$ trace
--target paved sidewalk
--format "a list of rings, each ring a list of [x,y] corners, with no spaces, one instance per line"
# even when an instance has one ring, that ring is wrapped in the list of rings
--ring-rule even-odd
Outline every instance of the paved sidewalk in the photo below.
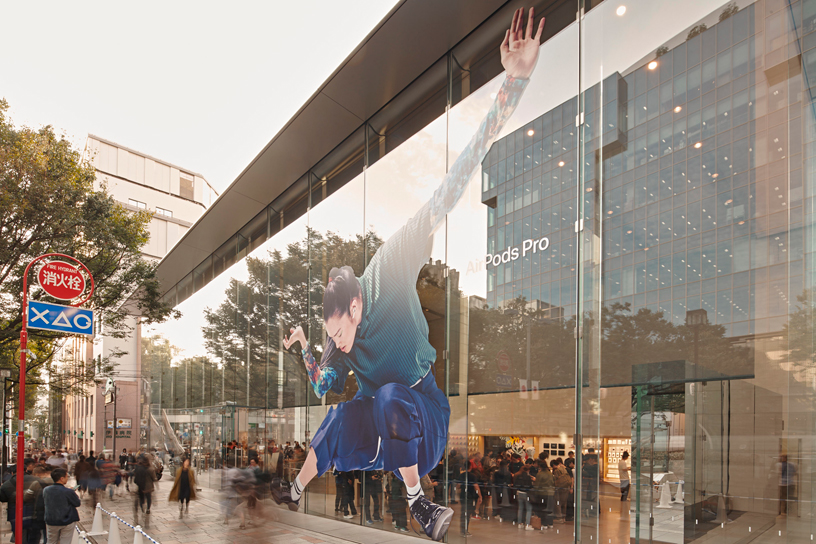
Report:
[[[190,503],[190,513],[179,520],[177,503],[167,503],[167,496],[171,487],[171,482],[162,481],[154,495],[154,503],[145,532],[162,544],[203,543],[212,542],[242,544],[269,542],[284,544],[317,544],[321,543],[344,544],[351,542],[368,543],[372,537],[371,530],[356,525],[349,534],[349,524],[329,519],[322,519],[281,509],[267,500],[259,504],[260,516],[244,529],[239,529],[240,517],[235,515],[226,526],[223,522],[218,493],[205,488],[198,492],[199,499]],[[103,501],[103,508],[114,513],[129,523],[134,524],[134,518],[131,497],[125,496]],[[92,523],[93,515],[91,507],[84,505],[80,513],[83,525],[89,530]],[[385,533],[378,542],[407,542],[407,536]],[[133,543],[133,535],[131,530],[120,530],[123,543]],[[107,543],[107,538],[101,537],[95,540],[101,544]],[[140,514],[139,521],[144,525],[144,518]],[[107,530],[109,523],[106,518],[104,526]],[[341,533],[344,538],[333,536]],[[120,529],[128,528],[120,523]],[[355,538],[355,533],[359,533],[360,538]]]
[[[393,544],[416,542],[415,538],[387,531],[373,531],[369,528],[340,521],[297,513],[278,507],[268,500],[258,504],[261,514],[255,522],[244,529],[239,529],[240,518],[236,515],[227,526],[223,524],[218,492],[204,488],[198,493],[199,499],[191,502],[189,514],[179,520],[177,503],[168,503],[167,498],[173,482],[162,479],[153,495],[154,502],[145,532],[162,544],[222,543],[245,544],[273,543],[280,544],[347,544],[351,542],[369,544],[373,542]],[[102,501],[102,507],[135,526],[132,494],[124,493],[112,500],[106,495]],[[90,531],[94,512],[87,494],[80,509],[80,527]],[[133,543],[133,531],[119,523],[121,542],[125,544]],[[4,544],[10,542],[10,525],[4,521],[0,525],[0,542]],[[106,544],[109,540],[105,536],[88,539],[97,544]],[[103,513],[104,529],[109,531],[110,517]],[[144,526],[144,517],[140,514],[138,521]],[[5,520],[4,507],[1,518]]]

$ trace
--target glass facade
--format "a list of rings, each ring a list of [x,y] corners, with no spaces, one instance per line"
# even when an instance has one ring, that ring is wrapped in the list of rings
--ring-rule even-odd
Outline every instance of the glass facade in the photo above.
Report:
[[[519,100],[479,154],[474,145],[507,88],[498,47],[515,6],[504,6],[293,185],[167,294],[184,317],[144,332],[141,357],[147,392],[142,417],[143,446],[192,451],[204,484],[219,487],[221,466],[244,466],[256,451],[264,468],[290,481],[298,474],[317,430],[339,405],[363,394],[353,370],[343,386],[317,397],[298,345],[285,350],[284,338],[300,325],[317,361],[334,346],[323,318],[323,297],[334,267],[348,266],[360,278],[434,196],[438,187],[464,174],[463,188],[439,217],[423,254],[425,264],[411,278],[435,356],[430,372],[451,410],[445,451],[427,494],[455,511],[448,542],[541,539],[539,532],[519,531],[532,504],[531,530],[545,525],[545,539],[581,542],[807,542],[815,538],[816,376],[814,369],[814,191],[816,1],[669,2],[632,1],[625,4],[585,1],[535,5],[547,23],[537,65]],[[360,514],[345,521],[391,532],[394,481],[371,471],[357,474],[354,486]],[[534,491],[525,487],[523,460],[566,459],[576,456],[571,481]],[[329,471],[309,483],[301,510],[310,515],[336,517],[339,480]],[[276,449],[287,442],[305,447],[285,460]]]

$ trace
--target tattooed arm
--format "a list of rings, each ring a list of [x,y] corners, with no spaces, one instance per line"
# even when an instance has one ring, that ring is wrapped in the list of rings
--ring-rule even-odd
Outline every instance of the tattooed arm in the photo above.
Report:
[[[493,104],[466,148],[461,153],[428,203],[429,209],[431,232],[435,231],[462,196],[475,168],[482,162],[492,144],[516,108],[529,80],[507,76]]]
[[[336,371],[333,367],[325,365],[319,365],[312,353],[311,348],[306,339],[302,328],[299,326],[290,330],[290,336],[283,339],[284,348],[289,349],[295,342],[299,342],[302,347],[301,352],[306,369],[313,389],[316,395],[321,398],[328,392],[337,381],[338,376]],[[326,359],[328,353],[323,355]]]
[[[337,380],[337,374],[334,368],[330,367],[320,368],[311,351],[311,347],[307,343],[306,348],[301,350],[306,369],[313,389],[318,398],[322,398],[332,387]]]

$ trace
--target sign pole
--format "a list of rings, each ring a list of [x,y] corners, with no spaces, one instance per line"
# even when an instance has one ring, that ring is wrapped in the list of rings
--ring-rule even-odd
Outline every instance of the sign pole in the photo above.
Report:
[[[35,258],[26,267],[23,278],[22,309],[22,322],[20,338],[20,358],[19,391],[17,442],[16,487],[15,515],[14,520],[15,542],[23,543],[23,500],[19,500],[23,495],[24,466],[25,450],[24,428],[25,418],[25,393],[26,377],[27,333],[28,279],[29,271],[35,263],[48,257],[59,257],[68,259],[79,264],[91,279],[91,290],[87,297],[75,306],[79,306],[89,300],[93,293],[94,287],[93,278],[88,269],[78,260],[67,255],[56,253],[50,253]]]

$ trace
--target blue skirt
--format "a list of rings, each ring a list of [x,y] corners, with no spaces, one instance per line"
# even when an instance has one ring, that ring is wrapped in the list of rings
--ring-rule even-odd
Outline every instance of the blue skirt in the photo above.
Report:
[[[321,475],[333,466],[339,471],[370,470],[394,471],[398,477],[402,477],[397,469],[417,465],[421,477],[437,466],[445,451],[450,417],[450,406],[447,398],[437,386],[433,372],[429,371],[414,387],[393,383],[384,385],[377,390],[374,397],[367,397],[358,392],[351,401],[344,402],[329,411],[310,443],[317,457],[318,474]]]

